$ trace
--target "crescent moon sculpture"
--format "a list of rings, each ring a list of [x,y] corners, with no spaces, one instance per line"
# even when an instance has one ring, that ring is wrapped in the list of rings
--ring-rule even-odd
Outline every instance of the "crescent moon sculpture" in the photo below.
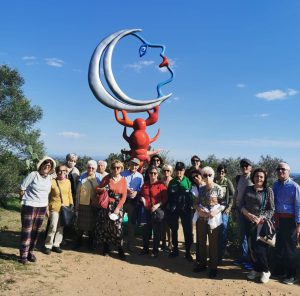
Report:
[[[141,32],[141,29],[127,29],[125,30],[121,30],[108,36],[99,43],[92,56],[89,67],[88,78],[90,87],[93,93],[99,102],[110,108],[117,110],[124,110],[130,112],[141,112],[149,110],[159,105],[164,101],[171,97],[172,93],[164,96],[161,91],[162,86],[172,81],[174,76],[173,72],[170,68],[166,56],[164,55],[165,47],[162,45],[151,44],[135,32]],[[131,98],[124,93],[118,85],[114,77],[111,65],[113,52],[116,45],[121,39],[128,35],[133,35],[143,42],[143,44],[140,48],[140,56],[142,56],[146,53],[147,47],[154,47],[163,49],[160,55],[163,59],[163,61],[160,65],[160,67],[166,67],[171,74],[171,78],[159,84],[157,87],[158,98],[147,100],[139,100]],[[112,94],[105,89],[100,77],[100,63],[103,56],[103,67],[105,79]]]

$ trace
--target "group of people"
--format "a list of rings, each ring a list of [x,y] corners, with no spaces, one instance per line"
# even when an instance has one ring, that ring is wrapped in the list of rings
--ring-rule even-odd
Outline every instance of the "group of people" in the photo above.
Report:
[[[252,162],[245,158],[240,161],[241,175],[237,176],[235,189],[230,180],[226,177],[227,167],[221,163],[215,172],[210,166],[202,167],[200,158],[195,154],[191,159],[191,165],[187,170],[184,162],[177,162],[174,168],[168,164],[164,164],[160,155],[153,155],[148,167],[142,175],[139,171],[140,160],[136,158],[129,159],[129,168],[124,171],[124,164],[119,160],[112,160],[110,167],[110,173],[106,172],[107,165],[105,161],[88,160],[85,173],[80,174],[76,167],[77,155],[72,153],[67,155],[65,164],[57,165],[51,157],[45,157],[37,164],[37,171],[31,173],[22,181],[20,193],[22,206],[21,215],[22,229],[21,236],[20,261],[24,264],[37,261],[34,251],[44,216],[48,216],[48,222],[43,252],[48,255],[52,252],[62,253],[63,227],[60,222],[61,206],[73,207],[77,217],[76,224],[77,235],[73,249],[79,249],[83,243],[83,235],[88,236],[89,248],[101,248],[103,255],[108,255],[112,246],[117,247],[119,259],[126,260],[126,252],[133,252],[135,244],[135,229],[138,222],[143,224],[143,245],[140,255],[150,254],[152,258],[157,258],[161,249],[169,250],[169,258],[179,257],[178,237],[179,217],[181,222],[184,236],[185,258],[191,262],[195,261],[190,251],[193,244],[193,222],[196,229],[196,260],[193,272],[202,272],[208,269],[208,278],[215,278],[226,251],[229,216],[233,217],[238,225],[240,237],[240,257],[233,263],[249,270],[247,276],[251,281],[258,277],[262,283],[267,283],[271,275],[269,260],[269,244],[262,240],[258,240],[259,229],[269,225],[276,227],[275,266],[272,275],[282,279],[285,284],[293,284],[296,280],[296,245],[300,235],[300,186],[290,178],[290,167],[286,162],[279,163],[276,170],[278,179],[271,188],[267,186],[267,172],[262,168],[257,168],[252,172]],[[128,236],[124,244],[123,219],[126,212],[128,217]],[[107,196],[107,205],[99,207],[99,195]],[[150,237],[153,241],[150,253]]]

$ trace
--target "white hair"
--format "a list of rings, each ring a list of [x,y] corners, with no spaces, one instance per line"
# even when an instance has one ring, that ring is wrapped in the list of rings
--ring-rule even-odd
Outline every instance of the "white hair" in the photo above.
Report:
[[[215,174],[215,173],[212,167],[207,166],[201,169],[201,172],[202,178],[204,174],[212,174],[212,178],[214,178]]]
[[[97,167],[97,162],[94,160],[89,160],[87,163],[86,167],[87,165],[87,167],[90,166],[96,169]]]
[[[280,162],[277,167],[281,166],[285,168],[289,171],[291,171],[290,166],[285,162]]]
[[[168,164],[164,164],[162,168],[162,170],[170,170],[171,174],[173,173],[173,167],[172,166]]]
[[[107,162],[103,160],[99,160],[98,163],[98,165],[103,165],[106,170],[107,165]]]

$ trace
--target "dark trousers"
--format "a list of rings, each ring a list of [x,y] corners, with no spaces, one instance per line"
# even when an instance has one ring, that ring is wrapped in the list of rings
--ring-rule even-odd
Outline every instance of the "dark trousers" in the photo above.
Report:
[[[244,221],[246,235],[248,240],[248,244],[249,252],[250,259],[253,265],[253,269],[258,272],[267,272],[270,270],[268,260],[268,254],[269,246],[265,243],[261,241],[257,241],[257,226],[245,218],[245,223]]]
[[[296,226],[294,218],[279,218],[279,222],[277,230],[276,242],[275,251],[275,267],[274,274],[282,274],[287,273],[288,278],[297,276],[296,275],[297,260],[296,245],[297,243],[293,236]]]
[[[20,255],[21,259],[26,260],[29,253],[32,253],[36,245],[40,231],[46,211],[46,207],[34,207],[23,205],[21,209],[21,224],[22,222],[21,238]]]
[[[210,227],[206,221],[200,218],[198,218],[196,225],[197,238],[196,251],[196,259],[198,264],[203,267],[206,267],[207,263],[207,246],[206,244],[208,236],[209,244],[210,269],[217,269],[218,261],[218,243],[220,226],[212,230],[211,231]]]
[[[148,211],[145,212],[146,216],[146,224],[144,225],[143,232],[143,249],[148,250],[149,248],[149,242],[153,229],[153,252],[158,252],[160,240],[161,238],[161,228],[162,222],[153,222],[151,218],[151,213]]]
[[[177,210],[172,213],[169,213],[169,224],[172,234],[172,242],[174,250],[178,250],[178,235],[179,223],[179,219],[180,217],[183,229],[185,243],[185,247],[186,253],[190,253],[190,249],[193,241],[192,230],[192,212],[191,210],[185,211],[177,211]]]

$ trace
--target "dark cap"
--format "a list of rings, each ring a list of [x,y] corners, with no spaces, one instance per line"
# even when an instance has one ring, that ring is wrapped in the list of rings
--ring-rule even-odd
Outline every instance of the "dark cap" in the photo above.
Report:
[[[201,160],[197,155],[195,155],[191,157],[191,162],[194,160],[202,161]]]
[[[182,162],[177,162],[175,166],[175,170],[185,170],[185,164]]]
[[[242,165],[246,164],[252,166],[252,164],[250,160],[246,158],[243,158],[242,160],[241,158],[240,165]]]
[[[140,164],[140,160],[137,158],[133,158],[129,161],[132,162],[138,165]]]

